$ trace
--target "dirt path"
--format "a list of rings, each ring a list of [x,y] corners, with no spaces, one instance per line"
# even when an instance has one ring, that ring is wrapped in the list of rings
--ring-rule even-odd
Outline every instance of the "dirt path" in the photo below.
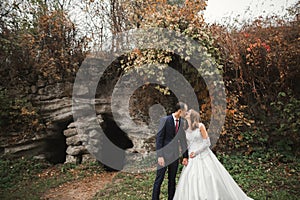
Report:
[[[79,180],[74,181],[67,183],[65,183],[56,188],[51,189],[42,196],[41,199],[46,200],[85,200],[92,199],[99,190],[105,187],[105,185],[111,182],[114,177],[117,173],[115,172],[110,172],[112,173],[106,172],[108,173],[103,173],[99,174]]]

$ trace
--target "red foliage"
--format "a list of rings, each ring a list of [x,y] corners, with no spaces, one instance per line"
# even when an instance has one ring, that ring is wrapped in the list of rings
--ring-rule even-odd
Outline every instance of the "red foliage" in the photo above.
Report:
[[[227,132],[231,131],[231,135],[236,135],[235,142],[241,139],[240,133],[249,130],[255,131],[258,127],[262,132],[269,134],[271,127],[275,127],[273,123],[280,123],[281,119],[274,112],[270,103],[277,101],[278,94],[283,91],[287,92],[290,91],[295,97],[299,99],[300,70],[300,39],[300,25],[299,21],[290,22],[280,21],[276,24],[265,21],[263,26],[261,20],[260,23],[254,23],[245,27],[241,30],[232,30],[229,32],[226,28],[219,26],[211,26],[210,31],[215,39],[215,45],[221,50],[221,61],[224,67],[224,79],[228,96],[234,96],[238,98],[237,104],[232,104],[230,99],[228,102],[229,111],[235,109],[244,114],[249,119],[254,120],[252,125],[238,128],[228,127]],[[233,122],[232,116],[232,112],[228,112],[227,122]],[[234,132],[239,130],[239,133]]]

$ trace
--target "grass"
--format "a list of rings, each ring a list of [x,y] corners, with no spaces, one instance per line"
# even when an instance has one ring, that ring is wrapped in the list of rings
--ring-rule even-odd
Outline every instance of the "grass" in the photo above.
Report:
[[[254,153],[250,156],[234,155],[226,155],[218,156],[220,160],[236,181],[244,190],[248,195],[254,199],[261,200],[269,199],[280,200],[292,200],[299,199],[300,195],[300,188],[298,184],[299,180],[299,175],[300,165],[299,161],[295,157],[292,162],[288,163],[283,163],[279,162],[278,157],[275,152],[261,152],[257,153]]]
[[[53,187],[57,187],[62,184],[74,180],[78,180],[87,176],[90,176],[94,173],[100,173],[104,170],[102,167],[94,163],[84,164],[86,165],[64,164],[52,165],[49,163],[44,161],[36,160],[32,158],[21,158],[17,159],[5,158],[0,158],[0,199],[6,200],[11,199],[33,200],[38,199],[48,190]]]
[[[293,200],[300,199],[300,190],[299,179],[300,163],[298,158],[294,157],[283,163],[280,155],[275,153],[271,152],[258,152],[248,156],[244,156],[240,154],[229,155],[225,154],[219,154],[218,157],[223,164],[242,189],[251,197],[256,200]],[[38,199],[49,189],[73,180],[78,180],[96,173],[99,174],[104,172],[102,167],[96,163],[90,163],[78,165],[70,164],[66,164],[52,165],[46,162],[35,160],[31,158],[22,158],[18,159],[0,158],[0,199]],[[112,199],[133,200],[137,199],[142,200],[151,199],[152,187],[156,172],[152,172],[135,174],[120,172],[114,177],[113,181],[93,196],[95,200],[101,199],[105,200]],[[164,180],[162,187],[161,199],[167,199],[167,179]],[[179,171],[183,168],[181,166]]]
[[[237,154],[235,155],[218,155],[218,158],[247,195],[256,200],[264,200],[268,199],[273,200],[293,200],[300,199],[300,191],[299,180],[300,162],[295,158],[291,163],[281,163],[276,160],[276,156],[274,157],[270,156],[271,152],[255,153],[250,156],[245,156]],[[125,173],[120,173],[115,177],[114,181],[105,188],[99,191],[94,198],[96,200],[116,199],[129,200],[142,200],[151,199],[152,186],[155,176],[155,172],[150,172],[148,173],[135,174]],[[161,199],[167,199],[167,179],[165,179],[162,186]]]

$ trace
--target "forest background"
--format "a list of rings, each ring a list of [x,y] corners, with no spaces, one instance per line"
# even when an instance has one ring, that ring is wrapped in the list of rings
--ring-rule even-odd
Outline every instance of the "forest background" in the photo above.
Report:
[[[0,33],[1,52],[0,110],[1,144],[15,143],[25,138],[32,138],[46,130],[39,108],[28,93],[33,83],[43,80],[49,82],[74,81],[77,71],[89,52],[101,50],[103,44],[110,36],[135,28],[158,27],[182,33],[202,44],[216,61],[223,75],[227,99],[226,120],[218,142],[213,150],[229,171],[236,174],[235,179],[246,188],[253,197],[264,199],[269,197],[276,199],[298,199],[300,194],[298,183],[299,179],[300,111],[300,76],[299,67],[300,60],[299,51],[299,1],[287,9],[288,15],[284,17],[274,16],[260,17],[234,25],[207,24],[202,16],[208,2],[203,0],[181,1],[151,0],[147,1],[111,0],[106,1],[78,0],[50,1],[27,0],[23,1],[6,1],[1,4]],[[186,72],[185,76],[195,85],[195,92],[201,104],[200,110],[204,123],[208,123],[211,115],[210,99],[199,78],[188,71],[190,66],[170,52],[137,49],[122,57],[116,66],[125,71],[130,68],[143,65],[145,60],[170,65],[176,69],[181,69]],[[1,160],[1,188],[7,196],[10,187],[20,180],[27,181],[17,175],[26,173],[31,177],[50,165],[44,163],[29,169],[33,172],[23,171],[32,162],[31,158],[11,159],[4,156]],[[114,189],[109,188],[96,194],[96,198],[108,196],[112,193],[123,196],[126,191],[121,184]],[[140,113],[147,115],[144,105],[144,100],[132,110],[133,115]],[[74,19],[74,4],[85,20],[80,23]],[[62,165],[60,173],[70,173],[70,169],[78,169],[78,166]],[[11,173],[6,170],[12,166],[17,170]],[[139,200],[143,195],[144,186],[141,186]],[[127,175],[120,174],[126,185]],[[146,92],[141,92],[137,97],[144,97]],[[151,176],[145,184],[151,184]],[[256,180],[247,184],[247,179]],[[144,88],[151,97],[146,87],[153,87],[149,85]],[[144,76],[152,76],[150,72]],[[96,167],[92,165],[88,169]],[[142,181],[136,177],[136,181]]]

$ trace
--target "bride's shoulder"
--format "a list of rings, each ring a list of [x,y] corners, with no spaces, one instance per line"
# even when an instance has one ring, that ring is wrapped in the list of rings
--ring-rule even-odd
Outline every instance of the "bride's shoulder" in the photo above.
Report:
[[[188,128],[184,130],[186,131],[184,132],[189,133],[193,131],[193,130],[189,128]]]
[[[185,130],[186,135],[192,135],[196,132],[198,132],[198,129],[194,129],[194,130],[190,128],[189,128]]]
[[[204,124],[200,122],[199,124],[199,128],[204,127],[206,126]]]

